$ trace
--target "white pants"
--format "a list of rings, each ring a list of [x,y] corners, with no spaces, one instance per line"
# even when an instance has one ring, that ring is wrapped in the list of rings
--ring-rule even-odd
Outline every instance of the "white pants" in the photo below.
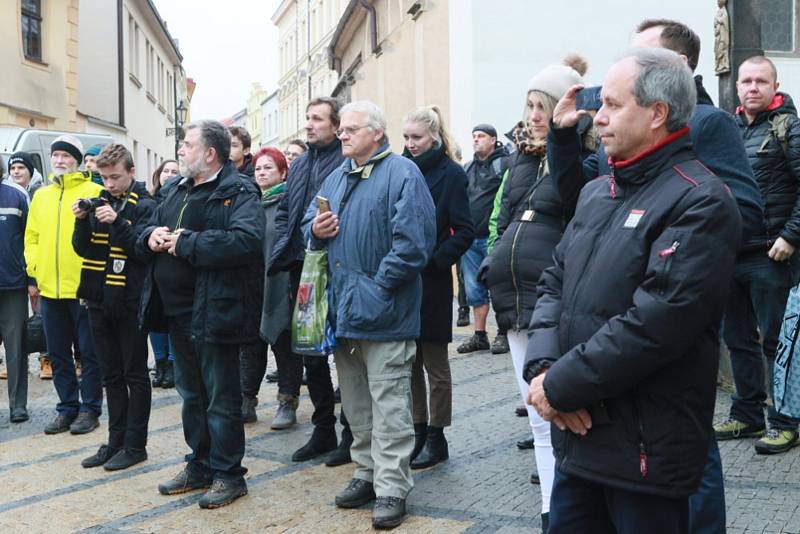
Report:
[[[507,335],[514,368],[515,377],[517,381],[523,401],[528,413],[528,417],[534,439],[537,471],[540,479],[540,487],[542,502],[542,513],[549,513],[550,499],[553,484],[555,465],[555,460],[552,449],[550,430],[550,423],[541,418],[534,408],[527,403],[529,386],[522,377],[523,368],[528,342],[528,329],[518,331],[508,330]]]

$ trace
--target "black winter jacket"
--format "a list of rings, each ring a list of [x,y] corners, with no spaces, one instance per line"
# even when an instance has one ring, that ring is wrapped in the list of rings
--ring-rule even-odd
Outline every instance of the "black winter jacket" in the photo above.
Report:
[[[176,247],[176,256],[184,259],[195,269],[196,277],[191,323],[191,336],[195,341],[225,344],[239,344],[255,341],[258,337],[263,291],[264,269],[262,243],[264,238],[265,218],[257,188],[249,179],[239,174],[231,162],[227,162],[222,168],[217,178],[219,182],[205,205],[206,230],[200,231],[183,230]],[[148,330],[163,331],[161,301],[153,275],[153,263],[151,260],[144,284],[139,312],[140,328]],[[136,246],[140,257],[152,259],[155,254],[147,245],[150,235],[156,227],[173,225],[175,221],[162,219],[162,207],[175,195],[186,195],[191,185],[191,180],[183,179],[165,192],[164,201],[155,210],[148,225],[138,238]]]
[[[116,206],[120,199],[115,199],[106,191],[101,192],[100,197],[107,199],[118,212],[117,220],[107,226],[109,235],[109,246],[121,248],[127,256],[125,260],[125,276],[124,301],[126,310],[137,313],[147,265],[136,254],[136,243],[138,235],[148,224],[156,205],[154,199],[148,192],[144,183],[135,180],[131,191],[137,195],[136,201],[126,199],[125,206]],[[72,241],[73,248],[79,256],[85,257],[91,244],[92,234],[99,224],[93,212],[82,219],[76,218]],[[102,287],[82,288],[78,291],[78,296],[88,298],[88,294],[103,295],[104,283]],[[126,206],[134,201],[133,210]],[[98,299],[96,303],[100,303],[103,299]]]
[[[290,168],[287,178],[287,193],[279,204],[275,222],[275,230],[278,236],[270,258],[267,258],[269,274],[301,268],[304,259],[306,246],[301,233],[301,222],[306,211],[328,175],[341,166],[345,159],[342,154],[341,143],[338,138],[328,144],[321,147],[310,143],[308,151],[295,160]]]
[[[476,158],[466,164],[464,168],[468,179],[468,186],[467,190],[476,238],[480,239],[489,237],[489,223],[493,208],[496,194],[502,183],[503,176],[508,166],[508,151],[504,146],[499,145],[486,160],[480,160]]]
[[[756,116],[753,122],[749,124],[743,110],[737,108],[737,117],[748,158],[761,193],[764,204],[764,231],[757,234],[745,244],[748,250],[767,250],[777,238],[781,237],[796,247],[800,246],[800,119],[790,96],[784,93],[778,93],[769,108]],[[787,146],[785,151],[780,141],[770,134],[770,121],[780,114],[787,114],[793,116],[789,119],[786,137]],[[770,139],[763,145],[767,135]]]
[[[552,439],[558,467],[566,473],[612,487],[673,498],[685,497],[697,490],[706,461],[714,411],[719,350],[719,325],[729,290],[742,225],[737,205],[722,181],[696,160],[685,128],[649,152],[613,168],[613,175],[590,182],[581,193],[577,210],[554,254],[554,265],[543,272],[539,287],[539,298],[532,320],[523,378],[529,381],[544,367],[551,365],[544,380],[545,395],[553,408],[564,413],[586,408],[592,416],[592,426],[585,437],[552,426]]]
[[[430,260],[422,273],[422,284],[421,331],[419,339],[425,342],[446,344],[452,341],[452,314],[453,290],[452,267],[472,244],[474,233],[467,194],[467,178],[462,168],[448,157],[440,147],[432,149],[416,158],[411,157],[407,151],[403,154],[416,162],[422,172],[432,197],[436,212],[436,243]]]

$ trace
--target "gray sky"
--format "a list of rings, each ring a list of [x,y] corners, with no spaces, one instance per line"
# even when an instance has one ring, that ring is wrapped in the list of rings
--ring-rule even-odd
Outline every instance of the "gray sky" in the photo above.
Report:
[[[161,16],[167,23],[170,34],[179,41],[180,50],[184,58],[183,65],[188,77],[192,77],[197,85],[192,101],[192,119],[219,119],[230,116],[246,106],[246,101],[252,82],[257,81],[269,92],[275,91],[278,74],[278,33],[270,18],[279,5],[280,0],[153,0]]]

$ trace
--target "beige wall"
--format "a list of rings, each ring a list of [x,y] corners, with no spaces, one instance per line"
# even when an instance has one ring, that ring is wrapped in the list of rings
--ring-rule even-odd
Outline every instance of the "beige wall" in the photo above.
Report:
[[[254,82],[251,87],[247,102],[246,110],[247,114],[246,121],[246,128],[251,136],[251,151],[254,152],[261,146],[262,140],[262,126],[263,121],[261,104],[268,94],[258,82]]]
[[[445,120],[449,122],[450,104],[448,5],[446,1],[426,2],[426,9],[415,21],[406,12],[408,2],[395,0],[376,0],[374,4],[378,18],[378,41],[382,52],[376,56],[371,50],[369,27],[369,18],[362,13],[356,15],[354,27],[343,34],[344,38],[337,49],[342,59],[342,70],[346,72],[360,54],[362,63],[354,73],[355,82],[350,88],[350,100],[371,100],[384,110],[387,118],[388,134],[394,151],[401,151],[403,146],[402,135],[402,120],[405,114],[421,106],[435,104],[441,108],[445,116]]]
[[[79,15],[79,0],[51,0],[42,2],[42,28],[43,64],[25,59],[22,47],[21,32],[20,0],[1,0],[0,5],[0,19],[3,23],[3,30],[0,34],[0,62],[4,83],[0,83],[0,126],[15,126],[74,131],[83,131],[84,123],[77,115],[78,95],[79,37],[78,33]]]

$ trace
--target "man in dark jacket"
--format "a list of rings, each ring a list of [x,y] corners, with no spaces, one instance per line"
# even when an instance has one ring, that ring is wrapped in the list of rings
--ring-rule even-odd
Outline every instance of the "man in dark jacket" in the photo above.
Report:
[[[726,183],[737,202],[742,220],[742,243],[761,230],[763,213],[761,196],[752,174],[736,123],[730,114],[715,107],[702,85],[702,77],[695,76],[697,98],[695,110],[689,121],[691,142],[699,160]],[[595,155],[582,159],[576,124],[585,111],[575,111],[575,95],[580,85],[567,92],[554,111],[553,125],[548,136],[548,161],[552,177],[566,206],[575,206],[579,192],[584,185],[598,176],[612,173],[603,144]],[[705,476],[698,492],[690,500],[690,530],[692,534],[724,534],[726,513],[721,459],[716,441],[712,437],[709,441],[709,456]],[[701,44],[696,32],[676,20],[644,20],[638,26],[632,40],[632,46],[668,48],[679,54],[693,72],[697,68]]]
[[[358,101],[343,107],[339,133],[346,161],[325,179],[319,194],[329,200],[331,211],[320,213],[315,199],[304,216],[304,233],[314,248],[327,248],[330,283],[330,316],[337,340],[335,358],[345,411],[352,422],[353,442],[350,453],[358,466],[350,483],[334,500],[340,508],[355,508],[375,499],[372,516],[373,528],[392,528],[398,526],[405,518],[407,496],[413,486],[409,466],[414,441],[411,410],[410,377],[420,330],[420,312],[422,297],[421,271],[429,262],[436,240],[435,211],[430,192],[417,166],[406,158],[392,153],[385,135],[386,121],[382,111],[372,102]]]
[[[487,288],[477,277],[479,268],[487,254],[487,243],[489,235],[489,221],[493,208],[495,196],[502,182],[504,174],[508,166],[508,153],[504,146],[497,142],[497,133],[495,128],[488,124],[479,124],[473,128],[473,137],[474,159],[464,166],[468,179],[468,194],[475,232],[475,238],[470,248],[462,257],[460,264],[467,304],[472,307],[475,318],[475,334],[457,348],[458,352],[465,353],[488,349],[489,345],[486,330],[486,320],[489,310],[489,296]],[[491,347],[492,354],[503,354],[509,351],[508,342],[505,331],[499,331]]]
[[[174,350],[176,387],[183,400],[182,417],[185,439],[192,451],[187,457],[188,464],[175,478],[159,486],[159,493],[171,495],[202,488],[212,488],[198,501],[201,508],[216,508],[228,504],[248,492],[243,476],[247,471],[241,464],[244,453],[244,429],[241,411],[239,345],[257,340],[263,291],[263,259],[262,244],[265,220],[255,185],[241,176],[229,160],[230,136],[226,128],[216,121],[197,121],[186,126],[186,136],[179,151],[181,181],[170,188],[137,242],[137,252],[151,258],[150,272],[144,283],[139,321],[147,319],[152,323],[162,315],[166,316]]]
[[[306,210],[318,191],[325,178],[344,161],[340,142],[335,133],[339,125],[340,100],[328,97],[320,97],[309,101],[306,111],[307,123],[305,127],[309,149],[291,165],[287,179],[287,192],[279,205],[275,220],[276,241],[270,258],[269,273],[290,272],[291,297],[297,295],[305,252],[306,243],[301,234],[301,223]],[[352,436],[343,413],[341,419],[344,428],[338,450],[335,426],[335,399],[328,361],[324,358],[308,357],[304,361],[309,394],[314,407],[312,418],[314,430],[308,442],[293,454],[292,461],[306,461],[336,449],[326,463],[331,466],[349,462]],[[301,373],[291,379],[299,386]]]
[[[603,106],[594,119],[611,160],[612,175],[589,183],[580,194],[576,214],[555,252],[555,264],[542,274],[524,375],[530,383],[529,401],[544,418],[554,423],[552,438],[557,464],[549,526],[558,531],[686,532],[688,528],[688,498],[699,486],[707,456],[715,398],[719,348],[719,325],[728,291],[742,225],[736,204],[723,182],[696,160],[686,126],[697,100],[690,71],[675,52],[656,48],[634,50],[610,69],[603,86]]]
[[[109,422],[109,439],[95,454],[80,462],[86,468],[102,466],[108,471],[125,469],[147,459],[146,446],[151,400],[151,388],[148,367],[147,333],[138,327],[137,312],[146,267],[135,254],[136,238],[151,216],[155,203],[143,183],[136,180],[132,155],[123,145],[110,144],[97,155],[94,163],[104,183],[104,189],[98,197],[78,200],[71,207],[76,220],[72,238],[73,249],[83,259],[77,296],[87,302],[90,327],[107,399]]]
[[[747,438],[764,434],[764,407],[767,397],[765,382],[763,361],[766,357],[769,373],[767,380],[771,386],[777,346],[786,301],[796,273],[793,264],[796,249],[800,244],[800,120],[790,96],[778,91],[777,72],[773,63],[762,55],[746,60],[739,68],[737,86],[741,106],[736,111],[748,157],[760,189],[765,207],[763,228],[745,243],[738,257],[731,293],[724,320],[723,335],[730,352],[736,392],[732,399],[729,419],[714,426],[717,439]],[[754,444],[757,453],[768,454],[784,452],[798,444],[798,421],[781,414],[770,404],[768,408],[769,431]]]
[[[5,349],[8,378],[8,392],[11,423],[20,423],[29,420],[27,408],[28,374],[28,360],[24,345],[24,328],[28,313],[28,295],[34,288],[33,281],[27,276],[24,254],[24,237],[29,207],[29,198],[24,188],[11,180],[0,182],[0,337]],[[0,161],[0,181],[3,175],[2,161]]]
[[[228,128],[231,136],[230,158],[238,172],[252,179],[254,178],[254,162],[252,161],[251,146],[251,137],[249,133],[245,128],[237,126],[233,126]]]

